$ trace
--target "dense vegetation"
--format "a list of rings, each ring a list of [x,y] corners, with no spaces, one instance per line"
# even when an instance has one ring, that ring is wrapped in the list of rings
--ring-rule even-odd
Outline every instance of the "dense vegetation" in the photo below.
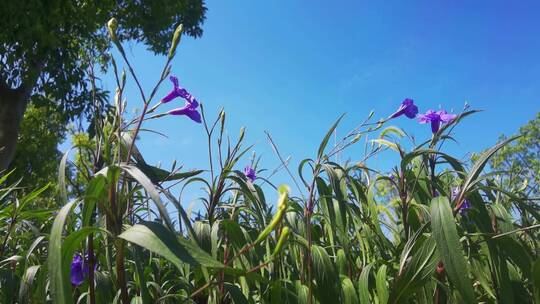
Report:
[[[182,34],[180,26],[174,34],[160,80],[151,91],[139,86],[138,75],[131,69],[120,72],[114,59],[113,64],[117,87],[111,109],[104,115],[94,115],[92,132],[77,134],[74,139],[75,146],[62,157],[58,172],[58,198],[43,196],[49,185],[44,185],[31,192],[19,188],[17,183],[6,182],[12,172],[5,172],[0,181],[0,303],[429,303],[540,303],[540,271],[539,250],[540,206],[531,185],[538,182],[538,174],[512,174],[503,166],[499,172],[488,166],[495,154],[520,138],[508,137],[470,161],[459,160],[446,153],[444,142],[454,140],[452,130],[476,111],[466,108],[457,115],[432,110],[420,115],[413,101],[407,98],[387,119],[372,120],[373,113],[333,145],[328,143],[342,117],[328,131],[313,156],[292,167],[269,136],[284,169],[293,181],[291,187],[274,185],[274,181],[262,177],[263,167],[256,158],[247,168],[246,152],[251,148],[244,143],[244,128],[236,139],[226,136],[226,113],[222,111],[213,119],[211,104],[205,108],[172,76],[173,90],[160,100],[156,90],[170,75],[170,65]],[[208,137],[209,166],[206,170],[183,171],[175,163],[168,170],[148,164],[135,143],[147,120],[159,119],[165,115],[176,115],[184,123],[200,123]],[[402,129],[389,125],[393,120],[414,118],[431,126],[432,136],[416,144]],[[142,112],[136,117],[127,116],[124,94],[127,77],[131,77],[140,92]],[[400,160],[391,172],[381,172],[366,165],[371,157],[382,152],[399,154]],[[335,155],[352,146],[361,144],[368,135],[373,139],[366,144],[364,157],[354,162],[337,163]],[[204,207],[197,215],[187,209],[181,193],[204,188],[199,200]],[[108,30],[125,63],[129,62],[117,37],[116,21],[110,20]],[[160,113],[163,103],[175,103],[184,99],[184,107]],[[101,103],[93,99],[94,113],[102,113]],[[267,200],[277,196],[277,204]]]
[[[33,137],[27,133],[37,131],[25,129],[21,124],[24,115],[33,116],[26,109],[36,107],[45,112],[53,113],[54,119],[39,124],[61,131],[34,137],[34,141],[49,146],[51,134],[57,142],[63,139],[62,132],[68,122],[77,119],[83,120],[96,112],[95,103],[99,101],[102,111],[107,104],[107,94],[88,81],[87,73],[98,73],[100,69],[106,70],[109,66],[110,39],[103,26],[112,16],[116,16],[122,26],[119,30],[117,40],[122,41],[135,41],[143,44],[157,54],[165,54],[170,46],[170,36],[181,22],[184,26],[186,34],[193,37],[200,37],[203,31],[201,27],[207,10],[203,0],[168,0],[150,1],[128,0],[87,0],[73,1],[51,0],[3,0],[0,6],[0,13],[3,17],[0,21],[0,103],[0,170],[6,170],[17,151],[19,159],[26,159],[22,150],[15,151],[19,135],[26,138]],[[41,161],[31,161],[24,164],[38,170],[43,169]]]

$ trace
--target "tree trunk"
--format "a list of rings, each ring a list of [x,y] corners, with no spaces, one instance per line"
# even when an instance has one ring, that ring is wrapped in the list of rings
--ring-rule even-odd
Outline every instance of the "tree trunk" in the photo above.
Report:
[[[0,88],[0,172],[6,170],[13,159],[21,123],[30,97],[29,90],[25,90],[21,88],[17,89],[12,89],[2,85]]]

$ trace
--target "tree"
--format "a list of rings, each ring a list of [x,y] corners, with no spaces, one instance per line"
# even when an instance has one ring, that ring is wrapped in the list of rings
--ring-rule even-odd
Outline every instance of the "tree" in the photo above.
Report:
[[[490,165],[493,170],[501,170],[509,173],[506,177],[504,182],[511,189],[523,188],[526,194],[537,198],[540,194],[540,112],[538,112],[535,119],[531,120],[527,124],[520,128],[519,133],[520,137],[511,144],[506,146],[497,153],[490,162]],[[501,136],[500,141],[505,140],[507,136]]]
[[[194,37],[200,37],[202,33],[201,25],[205,18],[206,8],[203,0],[159,0],[155,1],[119,0],[73,1],[47,0],[4,0],[0,6],[0,49],[0,171],[8,167],[13,158],[23,116],[30,102],[39,107],[47,107],[61,113],[66,122],[88,113],[91,103],[91,88],[84,75],[92,64],[97,63],[106,70],[108,59],[107,52],[110,46],[105,24],[110,17],[115,17],[119,23],[118,39],[121,41],[132,40],[146,44],[150,50],[158,54],[166,53],[170,44],[170,38],[178,24],[183,24],[185,34]]]
[[[13,171],[9,176],[7,180],[7,184],[17,184],[25,194],[35,190],[36,188],[50,184],[48,191],[56,191],[57,187],[58,165],[62,155],[58,148],[59,144],[65,139],[67,131],[64,118],[62,114],[48,107],[37,107],[33,104],[29,104],[21,124],[19,138],[14,158],[9,167],[9,172]]]

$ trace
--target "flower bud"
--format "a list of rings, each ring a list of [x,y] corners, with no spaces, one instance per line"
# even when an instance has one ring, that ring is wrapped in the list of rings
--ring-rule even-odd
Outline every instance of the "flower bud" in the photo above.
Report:
[[[239,138],[238,142],[241,142],[243,140],[245,133],[245,127],[241,127],[240,132]]]
[[[125,84],[126,80],[126,73],[124,69],[122,71],[121,78],[121,82],[122,88]]]
[[[277,206],[278,206],[276,213],[273,218],[269,225],[260,233],[258,237],[254,243],[257,244],[264,240],[276,227],[281,221],[286,211],[288,203],[288,194],[290,191],[289,187],[285,185],[281,185],[278,190],[280,194]]]
[[[118,113],[121,113],[122,111],[121,104],[122,106],[121,102],[120,98],[121,98],[120,92],[121,92],[119,88],[116,88],[116,90],[114,98],[115,106],[117,110]]]
[[[226,114],[224,110],[222,109],[220,113],[220,120],[221,130],[223,130],[224,129]]]
[[[114,17],[110,19],[107,24],[109,34],[113,42],[117,43],[118,41],[116,33],[117,33],[118,23],[116,19]]]
[[[170,49],[169,48],[168,58],[171,59],[174,55],[177,47],[180,41],[181,35],[183,30],[183,26],[181,23],[176,29],[173,35],[172,43]]]
[[[287,241],[290,231],[289,227],[284,227],[281,232],[281,234],[278,241],[276,246],[272,255],[272,257],[275,257],[281,250],[286,241]]]

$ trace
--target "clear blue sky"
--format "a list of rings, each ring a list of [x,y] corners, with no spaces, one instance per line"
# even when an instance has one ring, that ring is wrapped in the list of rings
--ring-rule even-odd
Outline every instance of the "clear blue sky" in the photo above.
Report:
[[[247,142],[256,144],[254,150],[263,155],[262,167],[274,168],[278,163],[262,132],[267,129],[273,136],[284,155],[291,155],[294,172],[300,159],[313,156],[324,133],[340,114],[347,113],[344,125],[337,130],[342,134],[373,110],[377,119],[391,114],[405,97],[413,98],[422,112],[430,108],[459,111],[465,102],[485,111],[466,120],[456,131],[457,145],[449,146],[449,151],[462,158],[470,151],[480,151],[494,144],[500,134],[514,133],[540,110],[540,1],[337,1],[292,1],[207,1],[208,11],[202,39],[183,38],[172,67],[173,74],[178,76],[182,85],[203,102],[209,114],[216,115],[222,106],[226,109],[230,135],[236,137],[241,126],[247,127]],[[187,168],[206,168],[206,146],[203,128],[184,117],[166,117],[147,126],[169,135],[167,140],[148,133],[142,135],[140,148],[150,161],[168,166],[175,158]],[[149,91],[158,77],[164,58],[155,56],[145,50],[144,45],[127,46],[145,86]],[[403,118],[393,122],[420,139],[430,138],[430,127]],[[141,107],[134,86],[132,82],[127,94],[131,107]],[[370,165],[385,167],[392,165],[384,158],[379,158]],[[360,159],[362,150],[359,146],[348,153],[354,159]],[[278,175],[276,183],[289,182],[284,175]],[[160,96],[170,89],[168,81],[160,90]],[[106,83],[109,89],[114,89],[114,83]]]

